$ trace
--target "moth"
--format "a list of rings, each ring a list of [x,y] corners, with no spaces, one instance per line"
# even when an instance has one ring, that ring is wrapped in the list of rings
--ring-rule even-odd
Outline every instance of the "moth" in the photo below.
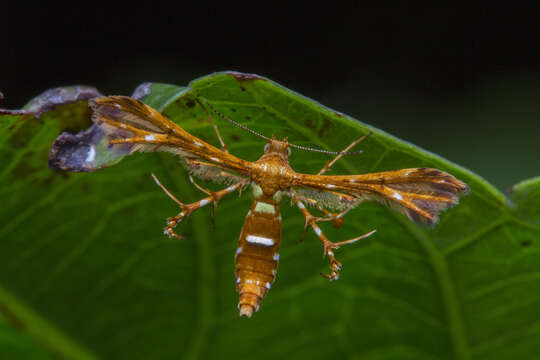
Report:
[[[206,102],[206,106],[197,100],[206,112],[216,132],[221,148],[212,145],[192,135],[157,111],[137,100],[122,95],[90,99],[93,122],[106,132],[111,146],[128,146],[130,153],[137,151],[166,151],[179,155],[190,174],[191,183],[208,196],[201,200],[187,205],[178,199],[152,174],[157,184],[180,208],[178,215],[168,218],[163,232],[170,237],[181,239],[174,231],[175,227],[195,211],[211,204],[215,206],[226,196],[250,185],[253,201],[240,232],[235,258],[236,287],[239,294],[238,310],[240,314],[249,317],[258,310],[261,301],[270,289],[276,277],[281,237],[281,218],[279,207],[284,198],[288,198],[300,211],[305,219],[305,229],[311,228],[322,244],[323,255],[329,257],[330,273],[322,275],[331,281],[338,279],[342,264],[336,259],[334,251],[343,245],[350,244],[374,234],[375,230],[348,240],[337,242],[330,241],[319,226],[320,222],[332,222],[337,228],[341,225],[346,214],[362,201],[376,201],[396,209],[418,223],[435,224],[441,211],[457,203],[459,196],[469,192],[467,185],[446,172],[429,168],[414,168],[355,175],[324,175],[336,161],[370,134],[364,135],[339,152],[316,174],[305,174],[296,172],[288,165],[292,147],[321,152],[325,150],[307,148],[280,140],[263,136],[226,117]],[[252,163],[235,156],[229,152],[207,107],[222,118],[267,140],[262,156]],[[193,179],[192,174],[203,179],[227,184],[227,188],[217,191],[211,191],[200,186]],[[313,215],[311,208],[320,210],[320,216]]]

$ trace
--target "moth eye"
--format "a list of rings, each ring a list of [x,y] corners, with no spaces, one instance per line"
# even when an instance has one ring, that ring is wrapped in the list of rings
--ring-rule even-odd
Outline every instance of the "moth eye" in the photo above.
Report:
[[[268,152],[270,145],[270,143],[267,143],[264,148],[264,151],[265,153]]]
[[[291,149],[289,146],[287,149],[287,156],[290,157],[291,155]]]

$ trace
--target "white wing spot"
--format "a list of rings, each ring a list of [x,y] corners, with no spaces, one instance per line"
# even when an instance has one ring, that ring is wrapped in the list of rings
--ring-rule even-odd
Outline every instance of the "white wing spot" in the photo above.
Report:
[[[242,250],[242,247],[238,247],[236,251],[236,254],[240,254]]]
[[[271,288],[271,284],[268,282],[266,282],[265,286],[268,290],[269,289]]]
[[[87,156],[85,160],[85,162],[92,162],[95,158],[96,152],[94,146],[91,146],[88,151]]]
[[[208,201],[210,200],[205,199],[201,200],[199,204],[201,207],[206,205],[210,202]]]
[[[221,160],[217,158],[213,157],[210,157],[210,159],[214,161],[219,163],[220,161],[221,163]]]
[[[156,140],[155,139],[154,135],[146,135],[145,138],[145,140],[150,141]]]
[[[322,232],[320,228],[319,227],[315,227],[313,228],[315,232],[319,237],[322,233]]]
[[[403,199],[402,195],[398,194],[400,193],[394,192],[393,197],[397,199],[397,200],[401,200]]]
[[[273,257],[274,262],[275,261],[279,261],[279,253],[275,253]]]
[[[263,170],[266,171],[267,169],[267,164],[264,164]]]
[[[246,241],[251,243],[264,245],[265,246],[273,246],[274,244],[274,240],[271,238],[262,237],[262,236],[249,235],[246,237]]]
[[[300,209],[305,209],[305,207],[303,203],[299,202],[297,204]]]
[[[355,179],[350,179],[349,182],[351,183],[355,183]]]
[[[240,277],[237,277],[236,279],[236,283],[240,283],[241,280]]]
[[[194,141],[194,145],[201,147],[202,145],[200,142],[196,141]]]
[[[228,192],[231,192],[235,190],[237,188],[233,185],[232,185],[226,188],[227,193]]]
[[[327,184],[326,187],[329,188],[335,188],[336,186],[332,184]]]

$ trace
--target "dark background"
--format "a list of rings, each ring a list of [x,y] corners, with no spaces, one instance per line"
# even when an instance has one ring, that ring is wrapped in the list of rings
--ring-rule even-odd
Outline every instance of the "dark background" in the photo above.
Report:
[[[184,85],[194,78],[216,71],[233,70],[260,74],[329,106],[441,155],[476,172],[502,190],[523,179],[540,175],[540,6],[514,2],[507,6],[465,7],[424,7],[397,2],[391,7],[368,8],[358,5],[349,6],[300,4],[257,6],[257,2],[208,4],[179,2],[173,7],[150,2],[119,6],[109,4],[45,5],[35,8],[28,4],[11,2],[4,3],[0,21],[0,90],[6,95],[1,107],[18,109],[32,97],[49,88],[63,85],[86,84],[96,86],[103,94],[130,94],[135,86],[144,81],[164,82]]]

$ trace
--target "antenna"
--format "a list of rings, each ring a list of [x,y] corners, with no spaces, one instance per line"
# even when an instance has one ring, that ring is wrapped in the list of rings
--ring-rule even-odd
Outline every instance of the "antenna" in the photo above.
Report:
[[[348,152],[344,151],[341,152],[331,151],[320,149],[308,147],[303,146],[290,143],[288,145],[291,147],[297,148],[303,150],[315,152],[330,154],[335,155],[350,155],[361,154],[363,151]]]
[[[230,119],[217,110],[211,105],[210,105],[206,99],[202,99],[208,107],[215,113],[223,119],[230,122],[236,126],[243,129],[248,132],[260,137],[268,141],[271,141],[271,139],[261,134],[256,132],[241,124],[231,119]],[[197,99],[199,98],[195,98],[198,103],[202,106],[204,107],[204,105]]]
[[[370,129],[369,133],[366,134],[354,141],[342,151],[340,152],[334,152],[318,149],[308,148],[299,146],[294,144],[289,144],[293,147],[301,148],[305,150],[313,151],[318,152],[322,152],[332,154],[341,155],[339,156],[348,155],[359,154],[363,152],[364,151],[348,152],[348,150],[352,148],[364,140],[368,137],[374,133]],[[339,157],[333,160],[335,162]]]
[[[298,145],[291,143],[287,143],[288,146],[307,151],[317,152],[322,153],[336,155],[351,155],[360,154],[364,151],[347,152],[348,149],[360,142],[372,134],[371,130],[370,132],[354,142],[345,151],[337,152],[314,148]],[[215,113],[220,117],[225,120],[246,131],[252,134],[262,138],[268,141],[272,141],[271,139],[231,119],[227,117],[223,114],[214,108],[207,100],[203,98],[204,103]],[[204,108],[204,106],[196,96],[195,100]]]

